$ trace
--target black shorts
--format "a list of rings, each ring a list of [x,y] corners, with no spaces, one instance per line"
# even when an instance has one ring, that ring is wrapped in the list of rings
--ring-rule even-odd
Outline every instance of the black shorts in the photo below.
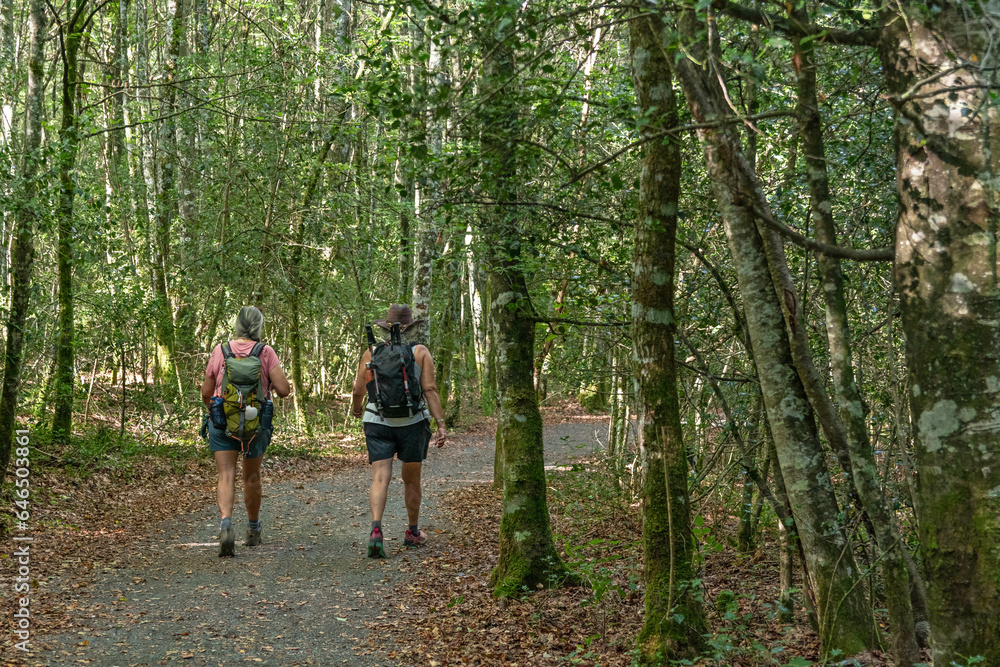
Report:
[[[409,463],[420,462],[426,459],[431,433],[429,420],[425,420],[408,426],[394,427],[369,422],[363,424],[367,445],[370,464],[380,460],[391,459],[396,454],[400,461]]]

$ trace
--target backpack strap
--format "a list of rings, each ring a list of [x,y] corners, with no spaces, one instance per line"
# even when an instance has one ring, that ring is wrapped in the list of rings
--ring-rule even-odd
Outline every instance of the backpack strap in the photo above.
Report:
[[[410,343],[410,350],[413,360],[415,370],[420,372],[420,377],[417,381],[420,392],[420,397],[417,403],[417,409],[421,410],[427,407],[422,385],[422,370],[416,360],[415,355],[415,347],[421,343]]]
[[[220,345],[223,356],[222,377],[221,381],[216,388],[216,395],[222,396],[225,387],[228,383],[228,369],[225,362],[229,359],[235,357],[228,342],[227,342]]]
[[[375,362],[375,358],[389,345],[388,341],[383,341],[374,346],[371,355],[371,368],[373,376],[374,392],[369,391],[369,402],[375,405],[375,413],[382,419],[382,407],[380,395],[378,372]]]
[[[263,385],[263,380],[264,370],[261,364],[261,370],[258,381],[258,388],[257,393],[259,405],[258,410],[263,412],[263,408],[268,397],[264,396]],[[260,359],[262,353],[267,344],[259,340],[253,347],[248,355]]]

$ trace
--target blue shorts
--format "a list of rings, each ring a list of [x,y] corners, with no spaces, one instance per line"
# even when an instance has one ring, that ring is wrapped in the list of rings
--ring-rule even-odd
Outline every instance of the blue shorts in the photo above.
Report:
[[[363,423],[369,457],[369,462],[373,463],[380,460],[392,459],[396,454],[401,462],[422,462],[427,456],[428,447],[431,436],[430,423],[427,419],[408,426],[396,427],[373,423]]]
[[[211,451],[234,451],[239,452],[244,446],[246,449],[245,458],[258,458],[262,456],[270,442],[273,429],[260,429],[257,435],[246,445],[242,445],[238,439],[226,436],[224,431],[217,428],[209,419],[208,428],[208,439]]]

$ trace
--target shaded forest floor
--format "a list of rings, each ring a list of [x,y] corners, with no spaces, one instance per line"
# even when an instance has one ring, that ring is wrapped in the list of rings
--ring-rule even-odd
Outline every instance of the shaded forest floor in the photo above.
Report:
[[[494,563],[501,497],[491,488],[493,455],[492,424],[480,421],[431,454],[425,469],[422,526],[432,534],[428,546],[407,550],[401,544],[405,518],[397,466],[386,515],[388,560],[366,560],[368,467],[357,434],[323,442],[322,450],[292,447],[265,458],[264,544],[251,550],[242,545],[245,511],[236,508],[237,558],[218,559],[214,463],[205,455],[170,448],[116,465],[114,452],[78,452],[79,475],[51,467],[35,476],[35,540],[32,544],[32,651],[24,661],[7,630],[0,637],[3,665],[217,665],[251,663],[293,665],[629,665],[642,616],[641,510],[619,490],[628,483],[629,469],[611,470],[601,459],[607,421],[565,406],[546,409],[545,438],[553,528],[565,558],[590,586],[531,592],[512,600],[494,600],[487,583]],[[766,542],[752,555],[737,555],[731,545],[736,519],[701,509],[707,520],[701,535],[707,608],[715,635],[699,665],[808,665],[817,659],[818,643],[799,612],[797,624],[783,625],[776,619],[777,579],[776,546]],[[10,607],[10,561],[0,560],[5,608]],[[867,655],[845,664],[882,665],[881,655]],[[733,592],[735,604],[715,609],[725,590]]]

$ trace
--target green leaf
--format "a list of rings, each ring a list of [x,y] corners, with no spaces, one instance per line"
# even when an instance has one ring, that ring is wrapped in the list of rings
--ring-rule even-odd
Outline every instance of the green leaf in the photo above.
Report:
[[[782,667],[809,667],[813,665],[813,662],[804,658],[796,656]]]

